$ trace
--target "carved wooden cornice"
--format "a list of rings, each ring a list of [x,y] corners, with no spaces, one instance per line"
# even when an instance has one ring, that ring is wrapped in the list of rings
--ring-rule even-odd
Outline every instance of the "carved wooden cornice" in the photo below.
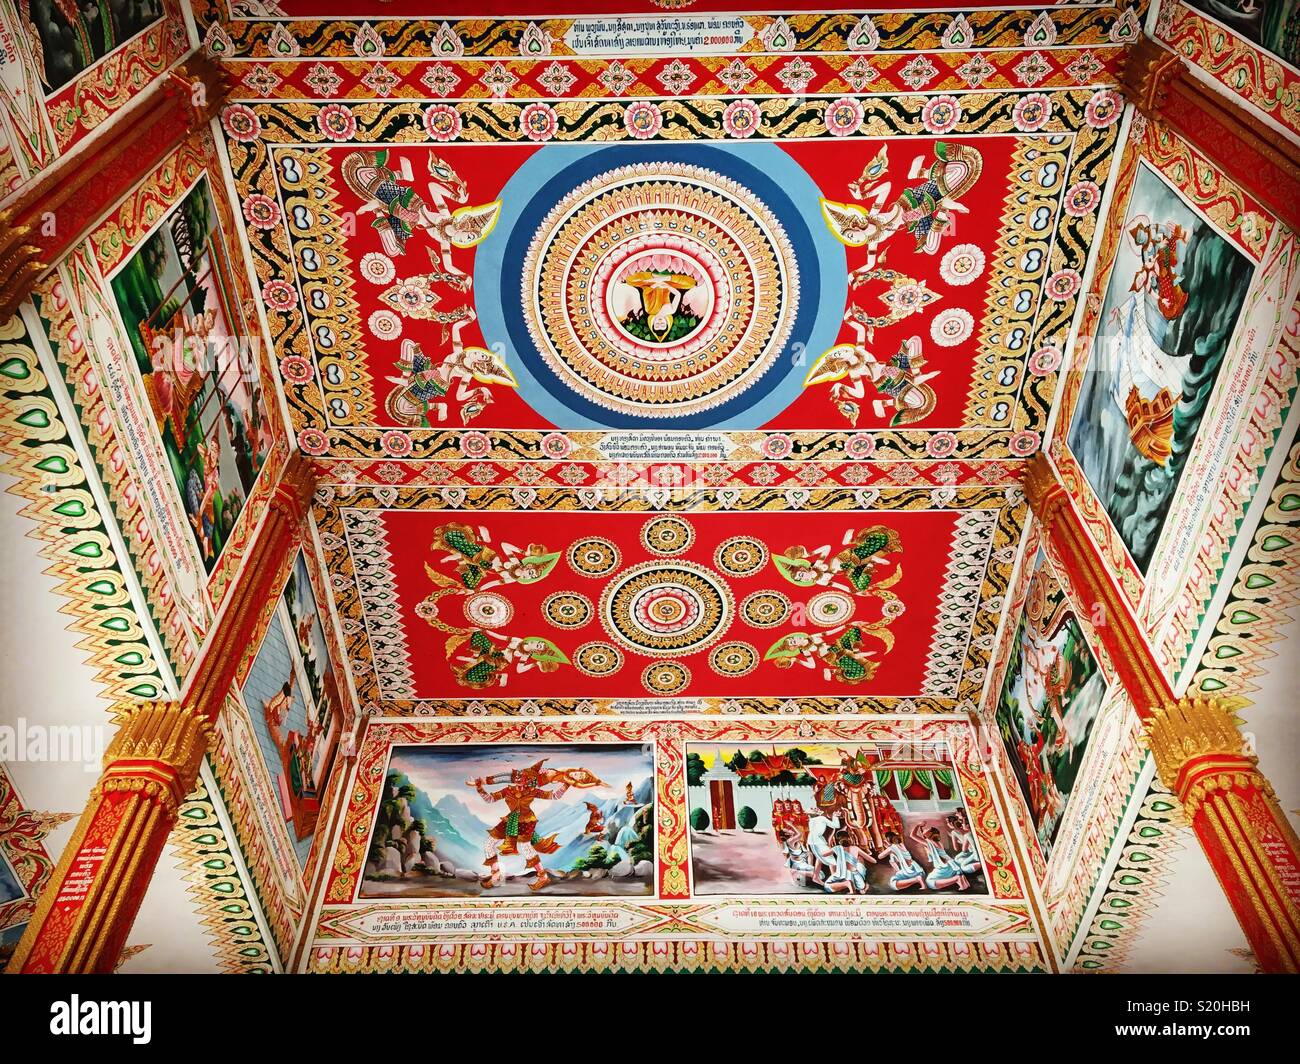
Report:
[[[190,54],[75,152],[58,160],[0,214],[0,321],[13,316],[39,280],[124,195],[191,133],[207,125],[229,91],[228,75],[200,50]]]
[[[1296,149],[1285,137],[1228,96],[1195,78],[1181,57],[1144,36],[1131,50],[1120,84],[1137,111],[1151,121],[1165,125],[1196,148],[1287,225],[1300,229],[1300,169]]]

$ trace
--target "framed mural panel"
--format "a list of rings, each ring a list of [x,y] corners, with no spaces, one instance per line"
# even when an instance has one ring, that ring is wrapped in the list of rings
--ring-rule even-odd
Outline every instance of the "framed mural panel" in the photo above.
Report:
[[[320,619],[301,553],[297,554],[288,582],[240,689],[250,716],[259,751],[276,795],[281,822],[286,827],[300,865],[305,866],[316,834],[324,797],[338,749],[342,722],[338,691],[320,629]]]
[[[1045,858],[1050,856],[1099,711],[1107,693],[1107,684],[1071,607],[1041,549],[1034,558],[1027,597],[1007,663],[995,715],[998,732],[1014,768],[1016,780],[1028,806],[1039,847]]]
[[[307,970],[478,970],[507,965],[541,970],[774,969],[902,967],[1032,970],[1043,962],[1043,946],[969,722],[950,719],[778,720],[742,717],[402,720],[376,717],[366,729],[306,961]],[[701,802],[716,803],[706,826]]]
[[[1114,579],[1145,628],[1154,656],[1177,686],[1238,527],[1290,408],[1296,385],[1294,305],[1299,281],[1296,236],[1171,132],[1138,122],[1121,161],[1113,216],[1102,236],[1094,285],[1080,325],[1077,359],[1065,378],[1059,431],[1049,449],[1072,500]]]
[[[273,444],[273,425],[266,413],[260,369],[250,346],[230,276],[231,263],[217,222],[208,176],[197,181],[109,279],[169,468],[206,570],[210,573],[230,536]]]

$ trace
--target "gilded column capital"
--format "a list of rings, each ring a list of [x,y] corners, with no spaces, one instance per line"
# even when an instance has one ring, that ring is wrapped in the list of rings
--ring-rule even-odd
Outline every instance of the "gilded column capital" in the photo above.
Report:
[[[1229,713],[1221,703],[1198,695],[1166,702],[1153,708],[1146,724],[1149,742],[1160,777],[1183,801],[1190,816],[1220,780],[1228,784],[1242,784],[1248,775],[1258,777],[1256,783],[1271,794],[1266,781],[1258,774],[1255,757],[1248,752],[1245,740]]]
[[[173,814],[194,785],[205,752],[210,742],[212,725],[208,719],[181,702],[140,702],[127,707],[122,725],[106,750],[101,788],[106,791],[129,791],[145,793],[162,800]]]

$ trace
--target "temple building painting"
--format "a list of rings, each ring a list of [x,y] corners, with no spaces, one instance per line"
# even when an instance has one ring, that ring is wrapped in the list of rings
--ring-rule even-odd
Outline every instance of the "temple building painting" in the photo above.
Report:
[[[1300,583],[1298,26],[1294,3],[1193,0],[937,5],[907,0],[828,12],[798,0],[755,11],[740,0],[510,0],[495,4],[296,0],[0,0],[0,539],[9,621],[0,627],[0,957],[11,973],[727,972],[1237,973],[1299,970],[1295,612]]]

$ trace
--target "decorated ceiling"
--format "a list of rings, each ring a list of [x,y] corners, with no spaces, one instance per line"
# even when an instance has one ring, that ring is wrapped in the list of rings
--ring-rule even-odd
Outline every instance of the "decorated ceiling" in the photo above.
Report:
[[[260,952],[226,951],[226,968],[334,971],[501,967],[1055,970],[1106,966],[1125,918],[1118,859],[1167,829],[1127,681],[1134,664],[1103,638],[1109,604],[1081,597],[1070,558],[1033,517],[1023,487],[1028,461],[1045,451],[1163,682],[1181,692],[1240,688],[1285,596],[1260,551],[1243,561],[1292,418],[1297,356],[1295,235],[1282,218],[1197,149],[1127,106],[1121,79],[1144,22],[1213,78],[1231,75],[1197,5],[1063,3],[1051,6],[877,4],[871,11],[824,12],[798,0],[756,15],[740,0],[507,0],[491,5],[352,0],[162,3],[108,56],[56,72],[35,1],[18,5],[23,77],[6,80],[4,186],[14,196],[167,70],[188,35],[218,65],[226,91],[212,122],[177,146],[98,219],[40,287],[6,350],[41,378],[101,479],[107,538],[134,633],[96,644],[101,681],[126,698],[178,691],[233,588],[291,450],[309,459],[318,480],[301,540],[273,576],[204,769],[241,859]],[[816,815],[838,818],[831,874],[799,850]],[[179,353],[217,342],[229,372],[197,373],[156,346],[174,334]],[[1259,27],[1232,45],[1296,76]],[[1285,103],[1259,102],[1270,129],[1300,129]],[[1224,621],[1250,591],[1255,626]],[[1226,590],[1246,564],[1263,583]]]

